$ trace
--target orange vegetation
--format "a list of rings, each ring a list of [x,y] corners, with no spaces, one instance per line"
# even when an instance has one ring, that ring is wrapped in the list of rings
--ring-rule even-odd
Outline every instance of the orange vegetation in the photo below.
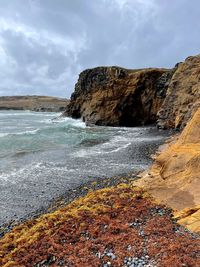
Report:
[[[160,266],[164,267],[175,266],[192,266],[190,267],[200,266],[200,261],[197,250],[200,246],[200,242],[197,237],[177,225],[172,218],[171,211],[163,206],[159,205],[152,200],[149,195],[138,188],[131,185],[121,184],[121,185],[92,192],[87,195],[52,213],[41,216],[37,219],[29,221],[14,228],[11,232],[6,234],[0,241],[0,266],[8,267],[15,266],[33,266],[37,267],[44,266],[78,266],[82,267],[109,266],[129,266],[125,263],[130,259],[142,259],[151,266]]]

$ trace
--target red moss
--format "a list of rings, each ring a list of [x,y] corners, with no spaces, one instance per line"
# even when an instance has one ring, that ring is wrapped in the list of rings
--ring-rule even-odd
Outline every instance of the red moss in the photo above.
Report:
[[[99,266],[108,261],[112,263],[112,266],[123,266],[124,257],[141,257],[146,255],[158,266],[166,267],[173,266],[200,266],[200,261],[197,254],[200,243],[198,239],[192,237],[192,235],[174,223],[172,219],[170,211],[162,206],[156,204],[141,191],[128,185],[124,186],[101,190],[93,193],[52,214],[46,215],[38,219],[15,228],[12,232],[8,233],[0,242],[0,266],[53,266],[78,266],[85,267],[94,266]],[[111,257],[105,253],[111,251],[116,257]],[[30,235],[34,233],[38,235],[31,238]]]

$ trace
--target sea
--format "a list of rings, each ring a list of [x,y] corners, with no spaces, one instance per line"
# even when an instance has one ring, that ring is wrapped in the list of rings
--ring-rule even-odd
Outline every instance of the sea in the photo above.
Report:
[[[160,144],[162,144],[169,134],[165,132],[157,130],[155,126],[129,128],[123,127],[87,127],[84,122],[67,117],[63,117],[61,113],[36,112],[28,111],[10,111],[0,111],[0,225],[15,220],[21,219],[28,214],[48,205],[52,200],[57,198],[69,189],[75,188],[80,185],[97,178],[105,178],[130,173],[137,173],[149,167],[152,161],[151,156]]]

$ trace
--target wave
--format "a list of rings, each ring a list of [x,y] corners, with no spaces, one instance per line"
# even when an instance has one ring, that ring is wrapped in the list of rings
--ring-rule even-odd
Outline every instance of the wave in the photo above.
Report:
[[[76,127],[85,128],[86,126],[86,124],[82,121],[79,119],[73,119],[68,117],[64,117],[58,116],[60,117],[56,117],[52,119],[50,119],[51,123],[58,123],[64,125],[70,125]]]
[[[71,130],[69,129],[79,128],[84,129],[82,128],[86,128],[86,127],[85,123],[79,120],[75,120],[70,118],[55,118],[53,119],[49,119],[41,120],[40,123],[50,125],[48,126],[43,126],[43,127],[30,130],[26,130],[18,132],[11,133],[11,132],[0,133],[0,138],[5,137],[10,137],[22,135],[28,135],[43,134],[47,133],[46,134],[52,133],[51,134],[58,132],[66,132]],[[33,128],[31,127],[27,127],[28,129]]]
[[[91,139],[86,139],[82,140],[81,145],[86,143],[87,147],[90,147],[90,149],[81,149],[71,154],[75,157],[82,157],[100,154],[102,155],[105,154],[110,154],[118,152],[121,150],[124,150],[131,145],[131,139],[127,136],[115,136],[111,138],[103,138],[95,140]]]

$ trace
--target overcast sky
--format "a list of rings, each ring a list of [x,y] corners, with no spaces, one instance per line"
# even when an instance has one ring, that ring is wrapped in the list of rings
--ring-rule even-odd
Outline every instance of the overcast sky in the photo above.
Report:
[[[156,67],[171,67],[188,56],[200,53],[200,24],[199,20],[200,0],[0,0],[0,95],[22,95],[33,94],[69,97],[80,72],[85,69],[101,65],[117,65],[129,68]]]

